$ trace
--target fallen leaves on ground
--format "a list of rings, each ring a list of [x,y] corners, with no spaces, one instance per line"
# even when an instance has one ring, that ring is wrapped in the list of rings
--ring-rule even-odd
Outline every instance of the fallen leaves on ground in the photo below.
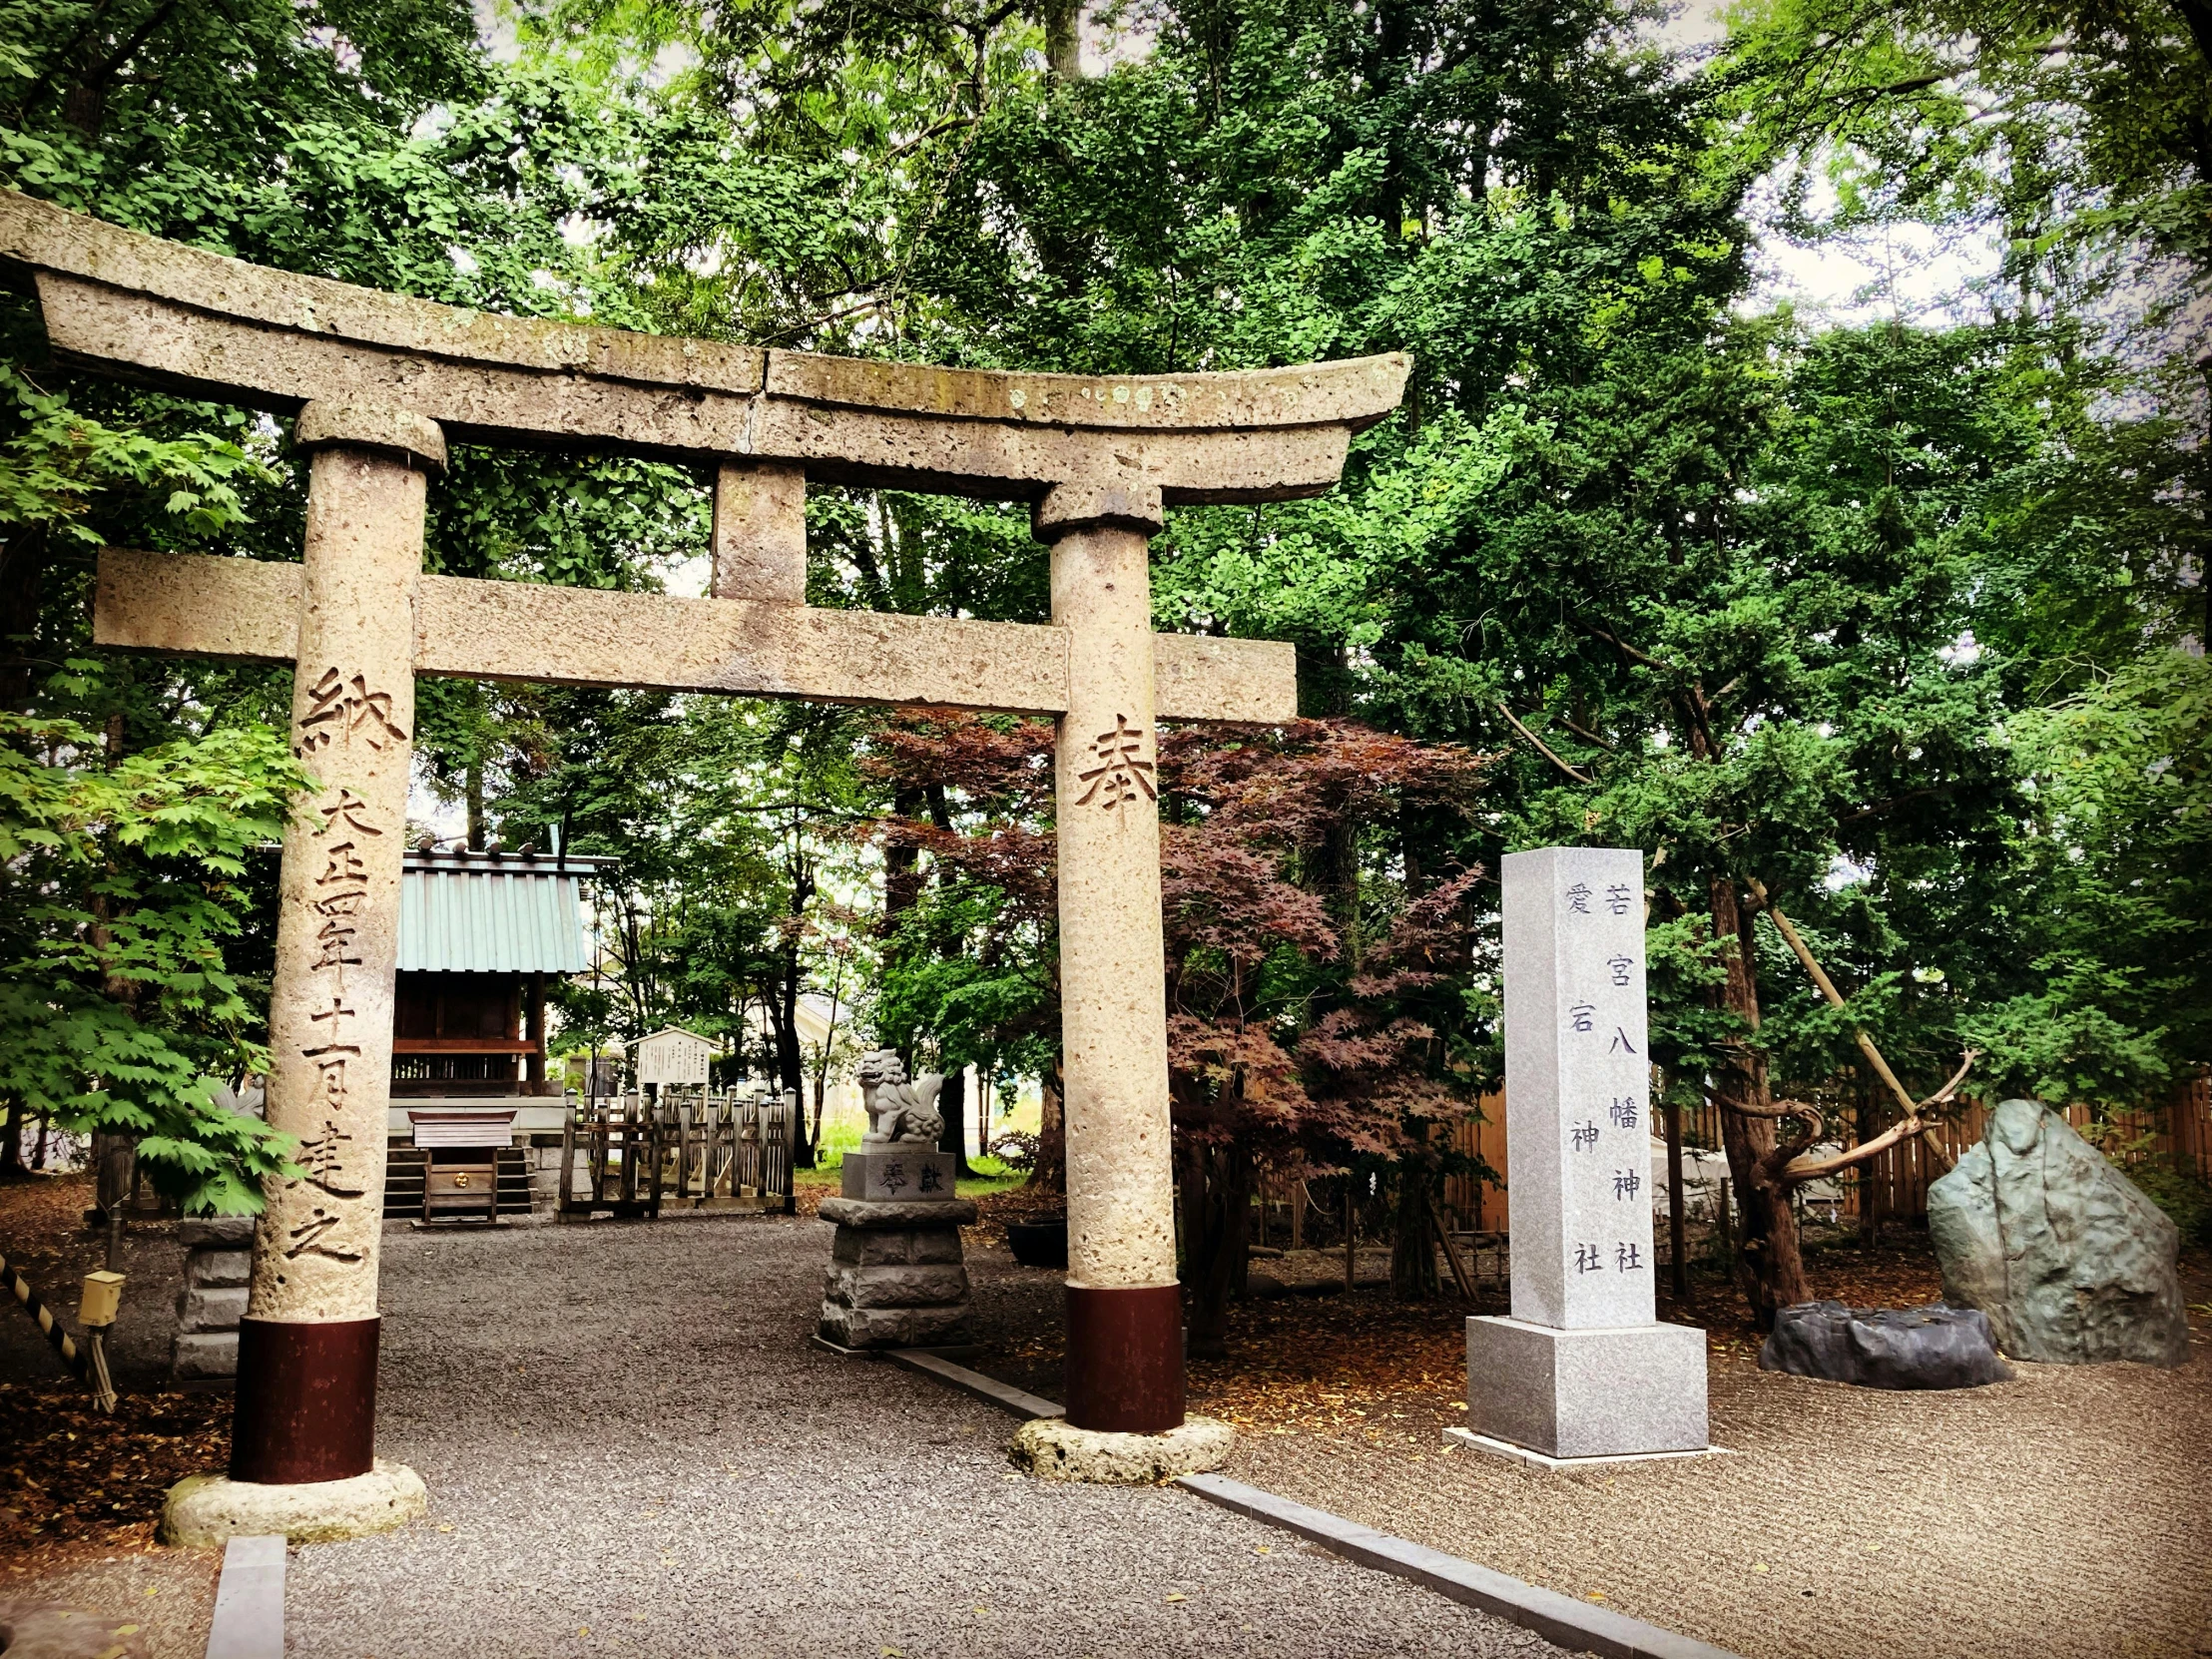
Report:
[[[52,1382],[0,1384],[0,1555],[21,1559],[70,1553],[79,1546],[120,1547],[150,1545],[168,1487],[189,1474],[221,1469],[228,1461],[232,1402],[229,1393],[122,1392],[113,1417],[94,1410],[88,1389],[64,1377],[57,1363]],[[98,1263],[105,1241],[84,1228],[82,1216],[94,1193],[89,1175],[34,1175],[0,1183],[0,1247],[64,1316],[73,1307],[79,1273]],[[29,1322],[10,1292],[0,1318]]]
[[[167,1489],[189,1474],[219,1470],[228,1462],[232,1400],[228,1394],[125,1393],[112,1417],[94,1411],[88,1393],[0,1383],[0,1490],[8,1493],[0,1510],[0,1554],[33,1547],[42,1542],[88,1540],[110,1545],[129,1545],[151,1541]]]
[[[1224,1360],[1193,1360],[1188,1367],[1191,1409],[1258,1431],[1347,1434],[1377,1445],[1433,1450],[1442,1426],[1460,1420],[1464,1408],[1465,1317],[1509,1311],[1503,1297],[1487,1297],[1471,1306],[1448,1292],[1428,1302],[1399,1302],[1381,1289],[1351,1295],[1269,1297],[1232,1304]],[[1815,1295],[1863,1306],[1913,1307],[1940,1298],[1940,1275],[1925,1234],[1912,1233],[1870,1250],[1851,1242],[1822,1249],[1807,1258]],[[1733,1283],[1703,1267],[1691,1276],[1689,1297],[1678,1303],[1660,1280],[1657,1317],[1705,1329],[1713,1357],[1728,1365],[1754,1366],[1764,1339]],[[1060,1397],[1065,1333],[1054,1323],[997,1346],[983,1361],[984,1370],[1053,1397]]]

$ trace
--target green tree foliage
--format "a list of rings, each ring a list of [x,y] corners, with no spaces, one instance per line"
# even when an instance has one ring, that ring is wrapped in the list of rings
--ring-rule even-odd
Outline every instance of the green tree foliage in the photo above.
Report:
[[[1858,1030],[1924,1095],[1975,1047],[1975,1085],[2143,1105],[2207,1057],[2201,775],[2206,480],[2199,338],[2208,167],[2204,13],[2194,0],[2094,9],[1767,0],[1737,9],[1717,63],[1666,50],[1640,0],[1575,0],[1535,11],[1410,0],[1169,0],[1120,37],[1109,73],[1082,74],[1068,4],[546,1],[511,16],[519,58],[495,62],[460,9],[407,0],[195,10],[89,1],[11,12],[0,170],[24,189],[231,253],[458,302],[807,348],[1090,372],[1184,372],[1406,348],[1416,364],[1403,411],[1356,440],[1341,490],[1313,502],[1177,509],[1156,551],[1159,625],[1296,641],[1308,713],[1493,760],[1477,806],[1406,790],[1334,809],[1328,831],[1268,847],[1256,874],[1319,910],[1295,972],[1192,944],[1177,1011],[1235,1062],[1178,1061],[1185,1150],[1266,1137],[1262,1117],[1208,1118],[1266,1035],[1315,1099],[1366,1102],[1306,1153],[1435,1166],[1353,1061],[1422,1029],[1383,1069],[1471,1088],[1498,1069],[1495,990],[1469,938],[1494,928],[1494,888],[1462,874],[1548,839],[1641,844],[1652,858],[1653,1037],[1677,1094],[1726,1104],[1755,1307],[1804,1294],[1787,1197],[1802,1117],[1776,1134],[1778,1093],[1882,1128]],[[734,1032],[772,1006],[777,1070],[799,1082],[789,1009],[817,963],[846,959],[880,880],[883,1028],[988,1067],[1049,1067],[1053,1030],[1038,780],[983,740],[859,717],[607,693],[430,686],[420,722],[426,782],[468,810],[471,837],[618,852],[616,975],[568,999],[580,1035],[694,1018]],[[300,501],[279,423],[53,375],[18,373],[7,473],[56,503],[6,553],[35,596],[8,627],[46,667],[83,654],[81,539],[291,556]],[[650,589],[706,550],[705,480],[655,462],[463,451],[435,498],[430,557],[444,571]],[[1045,564],[1021,506],[819,488],[810,501],[812,603],[1019,620],[1046,615]],[[1906,221],[2004,244],[1978,312],[1829,327],[1758,302],[1754,203],[1774,231],[1835,236]],[[131,755],[269,714],[281,677],[114,664],[83,695],[18,672],[16,706],[101,731],[121,707]],[[1794,918],[1849,1000],[1829,1007],[1759,909],[1762,890]],[[1195,785],[1168,843],[1228,828]],[[1329,1032],[1346,1042],[1341,1089],[1313,1069]],[[10,301],[12,359],[38,362],[20,302]],[[1287,735],[1286,775],[1328,769]],[[1228,899],[1191,891],[1177,927]]]
[[[225,965],[224,944],[242,933],[251,895],[245,877],[253,843],[280,833],[291,792],[304,782],[276,732],[229,730],[119,756],[74,723],[0,714],[0,1090],[19,1111],[44,1115],[68,1130],[132,1134],[158,1187],[194,1211],[258,1210],[260,1177],[285,1169],[282,1146],[260,1121],[215,1106],[213,1081],[265,1070],[267,1053],[253,1038],[266,1019],[267,986],[248,986]]]

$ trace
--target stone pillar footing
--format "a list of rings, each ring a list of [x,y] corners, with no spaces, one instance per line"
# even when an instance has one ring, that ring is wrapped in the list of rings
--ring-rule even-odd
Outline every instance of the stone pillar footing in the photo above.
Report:
[[[1170,1432],[1184,1422],[1186,1394],[1181,1290],[1177,1284],[1128,1288],[1087,1287],[1070,1283],[1067,1288],[1067,1344],[1065,1372],[1069,1423],[1087,1431],[1147,1435]]]
[[[331,1541],[396,1529],[426,1512],[426,1488],[413,1469],[378,1459],[367,1472],[344,1479],[308,1483],[273,1484],[238,1480],[216,1475],[192,1475],[172,1487],[165,1501],[159,1536],[162,1543],[175,1546],[217,1547],[231,1537],[281,1534],[291,1544]]]
[[[843,1352],[958,1347],[970,1338],[969,1293],[959,1228],[977,1219],[974,1203],[957,1199],[878,1201],[840,1197],[824,1200],[819,1214],[836,1226],[818,1334],[822,1341]]]
[[[1202,1416],[1190,1416],[1164,1433],[1135,1433],[1087,1430],[1058,1417],[1037,1418],[1021,1425],[1008,1448],[1013,1465],[1040,1479],[1112,1484],[1151,1484],[1183,1475],[1216,1470],[1224,1464],[1236,1434],[1230,1423]]]
[[[1467,1430],[1558,1458],[1611,1457],[1702,1450],[1708,1445],[1706,1341],[1704,1331],[1671,1324],[1562,1330],[1498,1316],[1467,1319]]]

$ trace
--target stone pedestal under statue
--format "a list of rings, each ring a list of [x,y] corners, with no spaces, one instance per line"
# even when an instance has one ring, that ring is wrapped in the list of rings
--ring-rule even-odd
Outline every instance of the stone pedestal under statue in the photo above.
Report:
[[[957,1157],[935,1150],[943,1125],[933,1106],[942,1078],[931,1073],[909,1083],[897,1055],[884,1049],[864,1056],[858,1073],[870,1125],[859,1149],[843,1158],[841,1196],[824,1201],[819,1214],[836,1227],[817,1337],[830,1346],[848,1351],[963,1348],[970,1339],[968,1287],[959,1228],[976,1220],[976,1207],[953,1191]]]

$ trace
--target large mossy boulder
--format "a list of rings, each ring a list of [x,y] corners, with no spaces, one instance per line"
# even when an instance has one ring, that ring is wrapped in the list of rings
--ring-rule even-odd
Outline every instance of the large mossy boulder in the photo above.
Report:
[[[2172,1221],[2061,1118],[2032,1100],[2006,1100],[1991,1114],[1982,1140],[1929,1190],[1929,1229],[1941,1266],[1945,1301],[1984,1311],[2001,1350],[2016,1359],[2065,1365],[2133,1361],[2173,1367],[2188,1356],[2188,1329],[2175,1265],[2180,1236]]]

